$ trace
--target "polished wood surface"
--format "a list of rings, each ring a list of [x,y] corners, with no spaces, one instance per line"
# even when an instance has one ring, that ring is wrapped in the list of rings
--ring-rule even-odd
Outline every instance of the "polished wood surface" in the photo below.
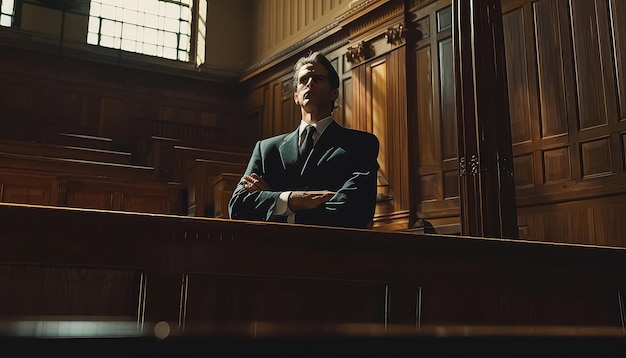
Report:
[[[408,325],[416,328],[437,325],[612,327],[623,328],[623,294],[626,283],[626,251],[620,248],[600,247],[437,235],[426,235],[249,222],[136,213],[0,204],[0,245],[2,318],[26,316],[75,316],[105,319],[113,317],[145,323],[168,322],[175,330],[207,324],[248,324],[255,322],[282,324],[335,324],[362,323],[382,325]]]

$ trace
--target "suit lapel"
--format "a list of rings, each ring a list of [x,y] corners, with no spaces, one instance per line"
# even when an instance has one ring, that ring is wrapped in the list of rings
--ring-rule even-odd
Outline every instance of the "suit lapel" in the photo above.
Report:
[[[337,123],[334,120],[326,129],[310,153],[309,157],[302,168],[301,175],[304,176],[317,167],[319,160],[323,157],[327,157],[329,153],[336,149],[338,141],[341,141],[341,133],[343,128]]]
[[[298,127],[296,130],[285,137],[284,142],[280,145],[279,150],[284,170],[297,164],[298,158]]]

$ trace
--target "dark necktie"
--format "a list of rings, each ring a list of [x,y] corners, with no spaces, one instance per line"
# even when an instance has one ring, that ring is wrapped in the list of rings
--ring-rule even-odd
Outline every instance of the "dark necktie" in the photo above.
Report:
[[[308,125],[305,129],[305,138],[300,147],[300,152],[301,158],[306,159],[308,156],[314,145],[314,142],[313,137],[316,131],[315,127],[311,125]]]

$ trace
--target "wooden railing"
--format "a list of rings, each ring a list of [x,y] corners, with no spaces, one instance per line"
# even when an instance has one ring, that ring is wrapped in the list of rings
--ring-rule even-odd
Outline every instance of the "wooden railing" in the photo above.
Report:
[[[141,323],[165,321],[175,328],[189,329],[210,325],[248,324],[255,322],[274,324],[335,324],[354,323],[413,327],[416,331],[433,325],[512,326],[544,327],[549,326],[624,327],[623,296],[626,286],[626,250],[618,248],[565,245],[506,240],[333,228],[122,212],[55,208],[43,206],[0,204],[0,320],[24,316],[90,317],[104,320],[116,317]]]

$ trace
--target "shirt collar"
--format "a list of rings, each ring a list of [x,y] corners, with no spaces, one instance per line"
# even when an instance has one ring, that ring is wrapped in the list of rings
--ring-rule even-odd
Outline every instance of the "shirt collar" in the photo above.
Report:
[[[320,136],[321,136],[326,129],[334,120],[331,116],[329,116],[312,124],[316,129],[318,138]],[[305,130],[305,129],[309,124],[302,120],[299,127],[299,136],[300,138],[302,134]]]

